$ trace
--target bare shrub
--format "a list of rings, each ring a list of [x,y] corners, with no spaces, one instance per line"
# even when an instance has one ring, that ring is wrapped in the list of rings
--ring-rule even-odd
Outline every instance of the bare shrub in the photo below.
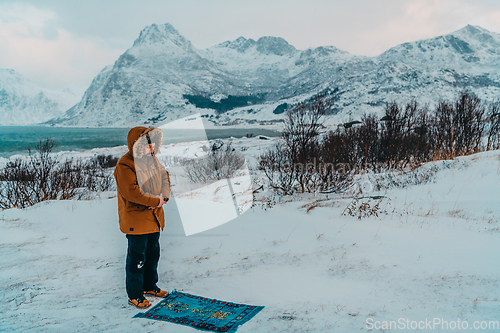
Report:
[[[310,188],[311,190],[317,190],[322,193],[341,193],[348,189],[353,180],[355,172],[351,169],[350,164],[344,163],[339,163],[335,164],[331,163],[323,162],[318,169],[316,175],[311,181],[312,186]],[[326,159],[321,161],[327,161]]]
[[[295,178],[292,172],[292,161],[291,152],[285,148],[282,142],[278,142],[273,149],[266,151],[259,159],[259,169],[264,171],[265,175],[269,181],[270,186],[275,190],[277,190],[286,195],[292,194],[294,190]]]
[[[99,165],[102,168],[108,168],[115,167],[119,159],[120,158],[115,157],[112,155],[107,155],[101,154],[97,156],[94,159]]]
[[[39,144],[35,145],[36,153],[28,147],[28,159],[18,158],[7,163],[5,167],[0,171],[0,208],[4,209],[13,207],[24,208],[46,200],[69,199],[82,199],[91,191],[101,191],[108,190],[112,185],[112,177],[95,159],[88,162],[69,160],[61,163],[50,155],[52,149],[56,146],[56,142],[48,138],[44,141],[40,140]]]
[[[322,127],[321,122],[332,106],[332,102],[323,98],[317,98],[311,103],[303,102],[287,110],[284,121],[284,133],[283,138],[284,142],[283,151],[290,160],[292,167],[291,171],[294,179],[298,184],[301,193],[315,191],[315,185],[316,171],[308,167],[307,164],[312,162],[315,157],[319,155],[319,141],[318,136]]]
[[[279,200],[276,198],[276,194],[272,193],[271,195],[260,196],[259,198],[255,197],[254,197],[251,208],[254,208],[260,205],[260,206],[263,210],[267,210],[272,208],[277,204]]]
[[[321,150],[319,136],[320,132],[323,127],[321,123],[323,117],[327,115],[332,105],[331,101],[321,98],[317,98],[312,102],[303,102],[287,110],[284,121],[284,130],[282,138],[275,147],[265,152],[259,159],[259,169],[263,170],[272,187],[285,195],[291,194],[296,191],[303,193],[325,190],[330,190],[329,186],[335,178],[329,176],[328,172],[332,172],[333,168],[325,165],[321,156]]]
[[[432,160],[449,159],[458,156],[465,155],[481,151],[488,148],[488,142],[486,147],[483,147],[483,139],[490,134],[492,139],[498,132],[494,117],[489,119],[485,116],[487,106],[479,98],[469,91],[466,90],[461,92],[457,99],[453,102],[440,101],[433,118],[433,129],[429,140],[433,143]],[[494,105],[489,109],[494,112]]]
[[[500,149],[500,102],[490,103],[483,102],[469,90],[463,90],[454,101],[440,101],[435,110],[431,111],[426,105],[420,105],[415,99],[402,106],[394,102],[385,104],[385,115],[381,119],[375,114],[364,114],[360,121],[351,121],[342,125],[320,137],[321,121],[323,116],[327,114],[332,103],[317,98],[314,103],[302,103],[288,110],[285,117],[283,139],[277,146],[260,156],[259,166],[264,172],[273,188],[285,194],[290,194],[294,192],[341,192],[349,188],[356,174],[382,173],[393,169],[406,174],[410,173],[409,183],[422,183],[432,178],[433,172],[423,174],[412,173],[425,162],[446,159],[492,149]],[[405,183],[398,175],[392,180],[382,180],[397,187]]]
[[[386,210],[381,208],[380,205],[383,197],[355,197],[349,204],[341,215],[346,216],[348,215],[360,219],[365,218],[373,216],[378,217],[382,214],[387,214]]]
[[[496,101],[498,102],[491,103],[488,108],[487,115],[487,125],[486,129],[487,141],[487,150],[496,149],[500,149],[500,102]]]
[[[233,177],[238,170],[242,168],[245,162],[245,158],[232,147],[231,143],[228,143],[223,149],[224,143],[222,140],[216,140],[211,146],[207,156],[196,159],[188,160],[183,162],[183,167],[188,178],[194,183],[208,183],[219,180]]]

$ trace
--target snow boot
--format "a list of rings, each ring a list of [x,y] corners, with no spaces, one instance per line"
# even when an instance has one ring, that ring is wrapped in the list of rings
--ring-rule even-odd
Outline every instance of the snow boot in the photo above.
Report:
[[[128,303],[135,306],[139,308],[146,308],[150,306],[152,304],[143,296],[141,296],[135,299],[130,299],[129,298]]]
[[[146,295],[152,295],[158,297],[165,298],[168,296],[168,292],[166,291],[161,290],[161,289],[157,287],[152,290],[146,291],[144,291],[145,296]]]

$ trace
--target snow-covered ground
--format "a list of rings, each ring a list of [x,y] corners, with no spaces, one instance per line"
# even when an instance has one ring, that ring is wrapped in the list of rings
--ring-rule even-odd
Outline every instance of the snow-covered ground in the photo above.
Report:
[[[270,192],[259,193],[255,206],[233,221],[205,232],[185,237],[174,199],[165,204],[166,227],[161,236],[160,287],[231,301],[266,306],[254,319],[239,328],[238,332],[347,332],[388,331],[380,328],[385,320],[401,325],[389,331],[424,331],[410,327],[402,329],[401,322],[409,326],[439,319],[464,326],[466,320],[469,329],[450,328],[450,332],[473,331],[474,322],[500,321],[500,151],[493,151],[424,166],[435,168],[428,183],[391,188],[368,194],[382,199],[360,199],[357,206],[349,196],[303,195],[283,199],[271,208],[262,209],[265,196],[273,200]],[[49,201],[24,209],[9,209],[0,212],[0,331],[98,332],[102,331],[119,332],[145,331],[194,332],[191,328],[145,319],[131,319],[139,310],[127,304],[125,273],[126,238],[118,229],[117,202],[114,192],[105,192],[93,201]],[[274,141],[243,138],[232,142],[247,155],[250,168],[255,169],[255,156]],[[360,219],[346,214],[348,206],[355,216],[363,202],[373,207],[378,203],[378,215]],[[187,151],[178,144],[165,149]],[[442,331],[439,325],[428,331]],[[200,148],[193,145],[192,152]]]

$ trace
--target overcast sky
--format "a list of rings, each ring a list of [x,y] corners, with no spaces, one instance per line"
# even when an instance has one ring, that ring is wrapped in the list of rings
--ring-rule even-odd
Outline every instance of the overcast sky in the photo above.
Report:
[[[477,25],[500,34],[500,0],[263,0],[145,0],[141,1],[123,0],[0,0],[0,68],[12,68],[43,88],[62,90],[69,87],[80,97],[96,75],[107,65],[112,63],[131,46],[143,28],[153,23],[161,24],[169,22],[198,49],[203,49],[228,40],[233,40],[241,36],[256,39],[263,36],[281,36],[298,49],[303,49],[331,45],[354,54],[373,56],[401,43],[434,37],[455,31],[469,24]]]

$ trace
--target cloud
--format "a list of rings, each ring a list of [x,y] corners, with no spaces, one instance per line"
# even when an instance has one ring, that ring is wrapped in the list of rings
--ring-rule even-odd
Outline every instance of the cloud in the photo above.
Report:
[[[494,11],[496,12],[491,12],[491,13],[487,15],[487,19],[485,24],[485,28],[493,30],[497,32],[500,32],[500,11]]]
[[[400,1],[404,6],[397,10],[396,15],[390,16],[385,16],[383,20],[373,25],[372,29],[363,30],[356,34],[355,39],[357,43],[351,47],[361,54],[374,56],[379,54],[390,48],[402,43],[431,38],[451,33],[462,28],[468,24],[476,24],[484,27],[488,29],[492,25],[485,24],[487,15],[490,11],[484,3],[480,1],[450,0],[412,0],[408,1]]]
[[[22,4],[0,5],[0,68],[11,68],[16,70],[33,82],[45,88],[59,90],[70,88],[78,95],[82,95],[84,90],[89,86],[92,80],[102,69],[106,65],[114,62],[124,50],[102,47],[97,41],[84,38],[76,38],[69,32],[57,26],[56,22],[57,16],[55,12],[44,9],[39,9],[30,5]]]
[[[53,22],[57,15],[52,11],[44,9],[39,9],[33,6],[17,3],[5,3],[0,5],[0,25],[4,27],[8,27],[11,32],[21,37],[38,37],[52,39],[58,36],[54,36],[54,31],[51,30],[49,25],[51,21]]]

